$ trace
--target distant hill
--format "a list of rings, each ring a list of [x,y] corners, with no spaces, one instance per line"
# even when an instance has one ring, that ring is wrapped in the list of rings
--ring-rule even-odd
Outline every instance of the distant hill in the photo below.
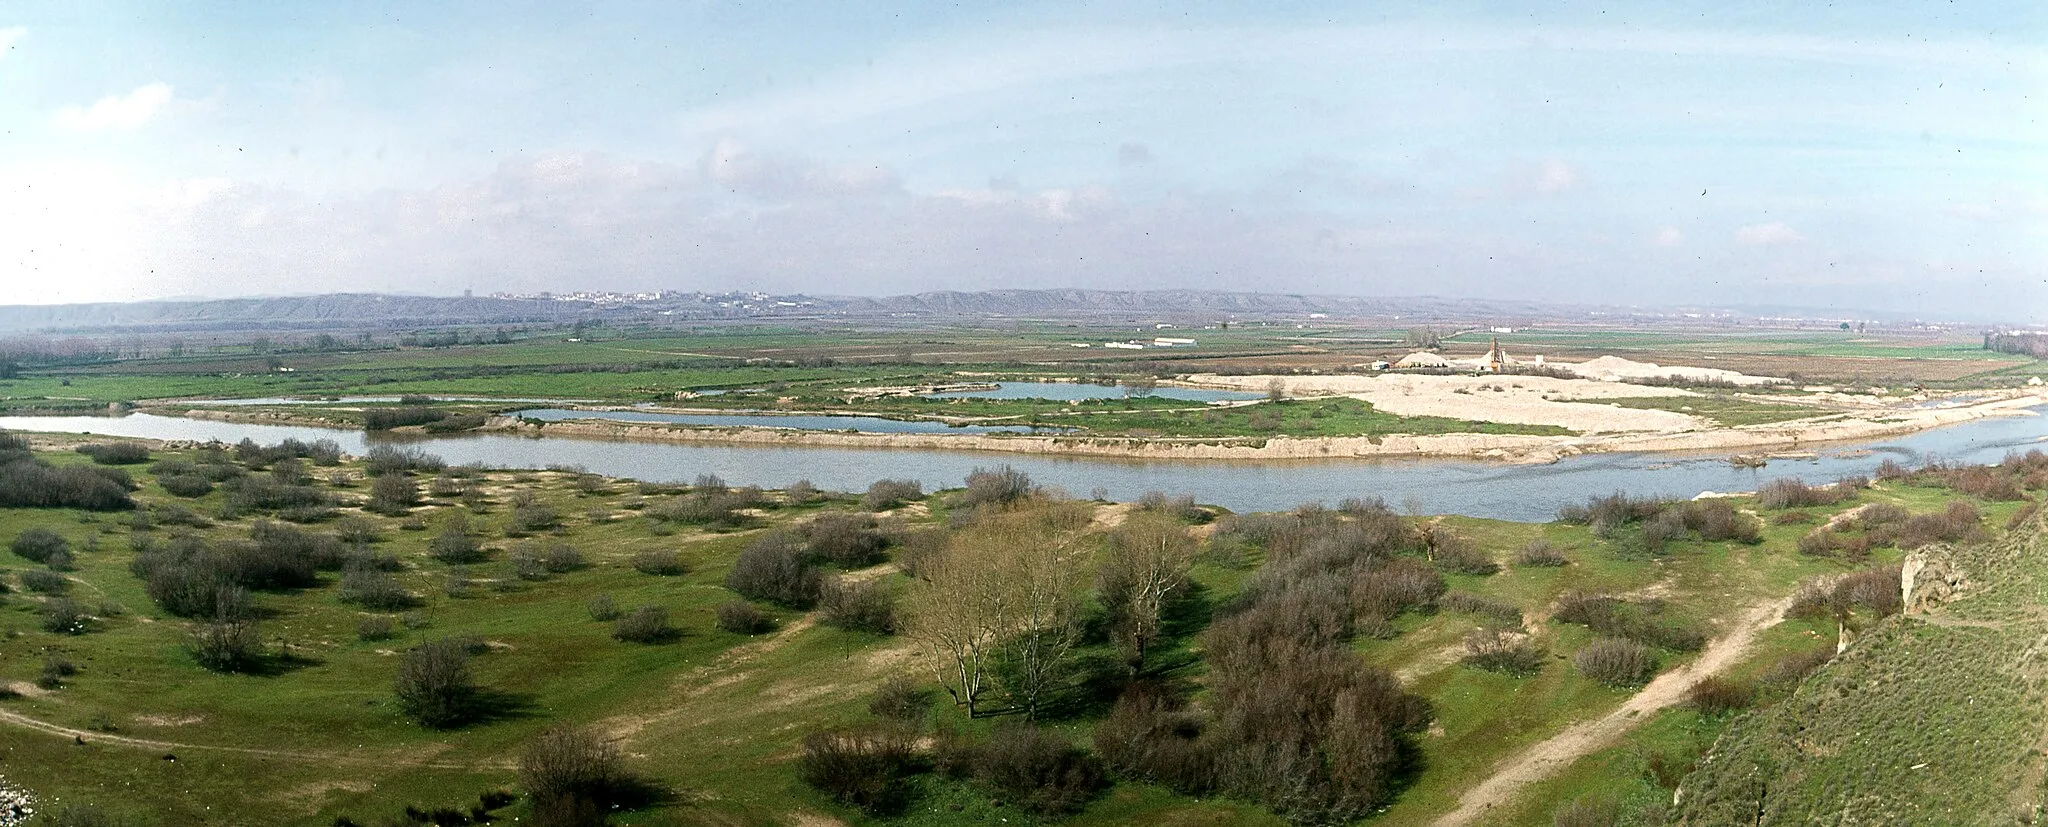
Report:
[[[1447,323],[1525,324],[1532,321],[1661,319],[1666,320],[1729,316],[1728,311],[1572,305],[1526,301],[1432,297],[1375,297],[1183,290],[1131,291],[1050,289],[965,292],[946,291],[884,297],[775,295],[748,293],[577,294],[569,297],[434,297],[344,293],[309,296],[0,307],[0,333],[91,333],[141,331],[398,329],[443,326],[558,323],[584,319],[667,321],[742,319],[856,318],[1126,318],[1203,320],[1224,319],[1367,319],[1398,324]],[[1817,311],[1811,318],[1835,318]]]

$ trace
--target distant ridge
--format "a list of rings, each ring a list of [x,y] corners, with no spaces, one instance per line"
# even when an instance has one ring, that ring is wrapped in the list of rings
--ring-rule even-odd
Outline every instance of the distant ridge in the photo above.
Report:
[[[830,318],[1135,318],[1150,320],[1283,319],[1366,319],[1403,324],[1488,322],[1506,324],[1577,319],[1606,321],[1687,316],[1761,316],[1724,309],[1595,306],[1529,301],[1435,297],[1382,297],[1185,290],[1122,291],[1078,289],[943,291],[883,297],[681,293],[572,299],[532,297],[442,297],[347,293],[307,296],[85,304],[0,306],[0,334],[140,331],[402,329],[440,326],[558,323],[587,319],[667,321]],[[1844,318],[1841,311],[1782,311],[1814,319]],[[1855,312],[1860,319],[1889,316]]]

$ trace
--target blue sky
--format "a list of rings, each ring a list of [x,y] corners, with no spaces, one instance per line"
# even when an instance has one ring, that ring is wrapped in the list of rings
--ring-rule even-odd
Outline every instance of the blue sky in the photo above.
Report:
[[[1200,288],[1394,295],[1479,295],[1620,303],[1782,303],[2048,321],[2048,14],[2037,4],[1562,3],[1538,13],[1486,3],[731,4],[244,4],[29,3],[0,5],[0,301],[15,303],[370,290],[434,293],[584,289],[748,289],[863,294],[1005,287]]]

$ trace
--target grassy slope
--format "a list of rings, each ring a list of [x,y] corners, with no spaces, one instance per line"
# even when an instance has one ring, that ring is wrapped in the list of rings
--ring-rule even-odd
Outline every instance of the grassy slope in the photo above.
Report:
[[[259,599],[278,615],[264,623],[267,637],[287,639],[311,664],[271,677],[221,676],[202,671],[179,650],[179,620],[160,616],[126,569],[130,529],[115,517],[63,511],[0,510],[0,538],[32,525],[54,525],[79,547],[97,534],[99,550],[81,552],[74,597],[128,607],[102,630],[75,638],[40,631],[29,598],[13,594],[0,604],[0,679],[28,680],[46,654],[59,652],[85,669],[53,695],[7,701],[2,708],[82,729],[104,716],[120,735],[185,743],[290,750],[306,758],[266,758],[173,747],[179,761],[164,761],[160,751],[67,740],[0,726],[0,766],[10,779],[54,798],[90,800],[164,824],[204,822],[209,814],[264,812],[287,824],[325,824],[340,814],[381,819],[404,804],[453,805],[513,781],[507,766],[533,731],[556,720],[595,722],[622,736],[636,767],[678,790],[677,804],[631,816],[634,824],[772,824],[800,811],[864,820],[814,794],[793,776],[794,743],[813,727],[864,720],[867,693],[892,673],[918,674],[907,642],[811,626],[798,613],[782,612],[783,632],[750,639],[713,630],[710,610],[731,595],[719,585],[744,536],[687,531],[662,538],[624,507],[635,496],[622,484],[599,496],[580,496],[559,473],[493,474],[495,506],[477,519],[482,528],[502,519],[511,488],[533,488],[568,517],[567,537],[592,558],[592,567],[537,583],[513,582],[502,552],[471,573],[513,586],[456,599],[440,593],[446,567],[423,556],[428,532],[401,532],[389,521],[380,547],[412,562],[406,582],[426,599],[430,627],[371,644],[355,639],[356,610],[334,601],[332,585]],[[1589,683],[1559,658],[1530,678],[1508,678],[1455,665],[1461,637],[1479,619],[1449,612],[1402,618],[1398,638],[1359,642],[1362,657],[1395,670],[1437,706],[1439,727],[1420,741],[1424,770],[1380,821],[1389,824],[1424,824],[1503,757],[1575,720],[1612,709],[1627,693]],[[1502,598],[1536,614],[1569,588],[1622,592],[1653,588],[1665,595],[1674,616],[1709,619],[1843,566],[1790,551],[1805,526],[1770,527],[1762,546],[1686,543],[1658,562],[1629,558],[1581,527],[1448,519],[1500,560],[1539,535],[1565,549],[1575,562],[1563,569],[1510,569],[1491,577],[1452,576],[1452,588]],[[402,721],[388,696],[395,652],[422,639],[471,632],[506,646],[476,660],[482,682],[524,702],[514,716],[455,732],[429,732]],[[1677,710],[1527,796],[1525,823],[1543,823],[1555,803],[1595,789],[1660,793],[1641,779],[1645,749],[1696,755],[1723,724]],[[1270,816],[1239,802],[1187,799],[1154,787],[1122,784],[1072,821],[1082,824],[1271,822]],[[618,643],[583,613],[585,599],[613,593],[622,605],[667,605],[687,634],[673,645],[647,647]],[[987,797],[953,782],[931,782],[921,809],[891,823],[1023,823],[1017,812],[987,807]],[[634,573],[625,561],[641,549],[681,549],[692,568],[684,577],[660,578]],[[1790,624],[1773,631],[1753,668],[1832,631]],[[1248,571],[1206,564],[1196,571],[1211,603],[1229,598]],[[1549,622],[1542,627],[1551,650],[1562,657],[1590,638],[1582,628]],[[1864,494],[1932,511],[1947,497],[1940,491],[1911,489]],[[808,510],[771,513],[770,525],[799,517]],[[949,705],[935,701],[935,715],[958,722]],[[211,531],[240,537],[247,521]],[[1085,740],[1086,719],[1063,725]],[[152,487],[139,495],[149,501],[171,500]]]
[[[2044,673],[2036,651],[2045,628],[2037,609],[2048,594],[2048,581],[2038,561],[2044,523],[2038,518],[1994,545],[1956,550],[1957,559],[1973,587],[1953,603],[1927,615],[1893,619],[1865,636],[1787,702],[1737,721],[1715,746],[1709,762],[1686,781],[1685,819],[1692,824],[1758,823],[1793,824],[1823,819],[1839,823],[2012,824],[2017,817],[2038,818],[2043,801],[2041,744],[2048,717],[2043,711]]]

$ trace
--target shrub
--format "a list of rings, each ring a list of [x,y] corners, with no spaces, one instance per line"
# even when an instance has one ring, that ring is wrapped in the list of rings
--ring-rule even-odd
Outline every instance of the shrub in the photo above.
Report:
[[[560,524],[560,516],[552,506],[539,503],[514,506],[507,518],[507,533],[515,536],[553,528]]]
[[[1443,610],[1479,615],[1501,626],[1518,627],[1522,621],[1522,614],[1519,608],[1509,603],[1465,592],[1449,592],[1437,599],[1437,606]]]
[[[921,483],[915,480],[896,480],[884,479],[871,484],[862,498],[859,505],[861,511],[871,512],[895,509],[906,502],[922,499],[924,495],[922,489]]]
[[[990,787],[1024,810],[1043,815],[1069,814],[1078,811],[1106,785],[1100,762],[1074,745],[1057,732],[1022,723],[999,725],[987,741],[974,749],[972,771],[974,779]]]
[[[135,505],[128,492],[134,489],[132,482],[120,469],[92,466],[74,466],[54,467],[43,461],[22,455],[0,454],[0,507],[27,508],[71,507],[92,511],[114,511],[131,509]]]
[[[150,456],[149,448],[143,444],[135,442],[115,442],[113,443],[91,443],[78,446],[74,449],[77,453],[90,457],[95,463],[103,465],[127,465],[140,464],[148,461]]]
[[[886,585],[871,581],[854,582],[841,577],[827,581],[821,590],[818,605],[822,622],[839,628],[884,635],[892,634],[896,627],[894,592]]]
[[[1534,645],[1529,636],[1512,629],[1489,627],[1471,631],[1464,637],[1466,653],[1462,662],[1480,669],[1518,676],[1530,675],[1540,671],[1546,653]]]
[[[30,592],[53,595],[60,595],[69,590],[70,580],[55,571],[29,570],[21,573],[19,577],[22,588]]]
[[[44,563],[51,572],[62,572],[76,570],[76,561],[70,553],[61,551],[51,555]],[[88,537],[88,549],[96,542],[96,537]]]
[[[1709,676],[1693,684],[1687,691],[1688,703],[1703,715],[1716,716],[1746,709],[1754,700],[1755,687],[1748,683],[1718,676]]]
[[[666,608],[655,606],[642,606],[616,622],[612,636],[619,641],[647,644],[665,643],[674,640],[679,634],[677,629],[670,624],[669,613]]]
[[[720,604],[716,610],[716,624],[719,629],[733,633],[751,635],[769,631],[773,626],[773,621],[764,613],[745,600],[731,600]]]
[[[204,477],[196,475],[173,475],[158,477],[158,484],[172,495],[187,498],[198,498],[210,493],[214,488],[214,484]]]
[[[912,769],[914,752],[913,740],[909,734],[883,725],[829,729],[812,733],[804,738],[797,773],[805,783],[837,800],[874,814],[887,814],[899,811],[908,800],[908,789],[904,781]]]
[[[1202,719],[1188,712],[1175,696],[1153,683],[1137,683],[1126,688],[1103,720],[1095,727],[1092,736],[1096,754],[1122,777],[1161,784],[1185,795],[1204,796],[1216,787],[1215,762],[1201,739]]]
[[[488,559],[488,555],[474,538],[470,537],[462,527],[451,524],[429,542],[429,554],[435,559],[448,564],[462,564],[482,562]]]
[[[458,726],[468,721],[476,714],[479,689],[474,683],[469,666],[470,652],[465,642],[455,638],[445,638],[421,644],[408,651],[401,660],[394,684],[394,690],[402,709],[425,726],[439,728]]]
[[[256,665],[261,659],[261,638],[255,623],[245,620],[227,620],[219,622],[203,623],[193,629],[185,644],[186,651],[204,668],[217,672],[233,672],[244,671]]]
[[[741,551],[725,581],[727,587],[747,598],[766,601],[796,609],[807,609],[816,604],[822,588],[822,577],[819,571],[806,560],[806,556],[794,537],[784,532],[774,532],[755,539]]]
[[[1537,539],[1529,542],[1516,555],[1515,562],[1518,566],[1531,567],[1561,567],[1569,562],[1567,557],[1546,540]]]
[[[1656,669],[1656,656],[1649,647],[1631,640],[1619,638],[1605,638],[1589,644],[1574,655],[1573,662],[1580,672],[1589,678],[1606,685],[1618,687],[1639,685],[1647,681]]]
[[[686,568],[678,552],[670,551],[651,550],[637,553],[632,560],[634,569],[644,574],[659,576],[676,576],[686,573]]]
[[[799,479],[785,488],[784,493],[790,503],[798,505],[807,504],[821,497],[821,493],[809,479]]]
[[[542,544],[536,556],[539,565],[551,573],[565,573],[584,568],[585,562],[580,550],[566,542],[554,541]]]
[[[984,505],[1008,505],[1029,496],[1034,489],[1027,474],[1009,465],[1002,465],[992,469],[977,467],[966,476],[966,489],[956,499],[959,507],[972,508]]]
[[[879,718],[915,727],[920,724],[928,713],[933,693],[911,679],[898,675],[890,678],[877,690],[868,707],[871,714]]]
[[[812,555],[844,568],[858,568],[872,565],[883,561],[887,540],[877,529],[876,521],[872,516],[828,511],[800,527],[800,533]]]
[[[1731,503],[1723,498],[1689,501],[1683,508],[1683,523],[1686,529],[1697,533],[1702,540],[1711,542],[1730,541],[1752,544],[1761,542],[1761,534],[1755,520],[1737,511]]]
[[[1970,503],[1958,500],[1950,502],[1940,514],[1918,515],[1907,520],[1899,529],[1897,544],[1900,548],[1910,550],[1936,542],[1975,542],[1983,538],[1980,512]]]
[[[68,541],[51,529],[40,527],[33,527],[20,532],[10,544],[10,550],[16,555],[37,563],[46,563],[51,555],[69,550]]]
[[[357,545],[364,545],[381,541],[382,537],[377,525],[374,521],[360,516],[352,516],[341,518],[335,525],[336,535],[341,541]]]
[[[359,639],[363,641],[381,641],[391,638],[394,633],[394,625],[392,619],[387,616],[378,615],[362,618],[357,625],[357,634]]]
[[[1831,661],[1836,654],[1835,645],[1821,645],[1805,651],[1782,657],[1759,677],[1758,682],[1763,685],[1788,690],[1813,672]]]
[[[342,602],[355,604],[367,609],[382,611],[396,611],[416,605],[418,601],[399,584],[391,574],[377,567],[369,561],[357,559],[345,566],[339,584],[339,598]]]
[[[46,601],[41,608],[41,626],[45,631],[58,634],[78,635],[90,631],[92,618],[83,606],[70,598],[58,597]]]
[[[1857,487],[1844,484],[1821,486],[1810,486],[1796,479],[1780,478],[1767,483],[1758,490],[1756,498],[1757,507],[1772,510],[1790,508],[1802,508],[1837,504],[1853,496]]]
[[[1575,799],[1559,808],[1553,815],[1553,827],[1614,827],[1619,823],[1615,805],[1605,801],[1589,799]]]
[[[1694,651],[1705,645],[1706,633],[1695,625],[1663,622],[1658,618],[1655,604],[1637,605],[1614,597],[1573,591],[1562,596],[1553,615],[1558,621],[1585,625],[1603,636],[1630,639],[1644,644],[1677,651]]]
[[[46,689],[56,689],[62,686],[65,679],[76,675],[79,669],[68,660],[60,656],[49,656],[44,659],[43,665],[36,683],[40,687]]]
[[[1467,539],[1459,535],[1438,532],[1433,555],[1435,564],[1441,569],[1447,572],[1472,575],[1490,575],[1499,571],[1500,566]]]
[[[625,771],[618,747],[590,729],[564,725],[543,730],[522,754],[518,770],[520,782],[530,797],[536,823],[544,827],[578,827],[604,823],[609,812],[633,801],[642,785]]]
[[[370,511],[391,516],[401,515],[420,502],[420,494],[416,481],[400,473],[387,473],[376,477],[371,486],[370,498],[364,509]]]
[[[586,609],[592,620],[600,622],[610,622],[618,620],[623,615],[623,611],[610,594],[598,594],[586,600]]]
[[[380,445],[372,448],[365,457],[365,471],[373,477],[412,471],[438,473],[447,466],[440,458],[413,447],[400,447],[388,445]]]

